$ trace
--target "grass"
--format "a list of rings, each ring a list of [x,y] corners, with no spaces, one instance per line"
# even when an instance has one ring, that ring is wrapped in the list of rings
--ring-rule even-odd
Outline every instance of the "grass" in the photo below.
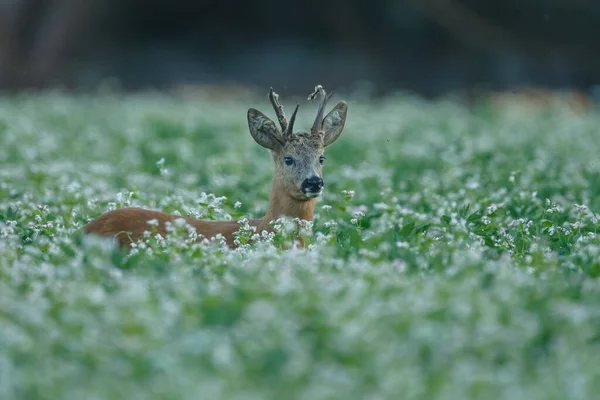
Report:
[[[565,108],[530,109],[519,106],[495,109],[483,103],[470,110],[449,99],[429,103],[403,94],[372,102],[350,97],[348,123],[340,139],[328,149],[325,170],[326,193],[319,202],[307,249],[281,250],[279,245],[289,243],[287,226],[257,244],[231,251],[218,243],[194,243],[181,228],[166,240],[149,240],[125,258],[105,241],[82,236],[79,229],[92,218],[117,207],[139,206],[208,219],[260,217],[265,210],[272,169],[269,153],[251,141],[244,114],[251,105],[271,113],[265,96],[234,99],[178,98],[158,94],[75,96],[48,93],[0,99],[0,376],[0,399],[318,399],[391,398],[414,399],[588,399],[600,392],[600,245],[598,207],[600,200],[600,113],[575,114]],[[314,110],[303,105],[297,126],[308,127]]]

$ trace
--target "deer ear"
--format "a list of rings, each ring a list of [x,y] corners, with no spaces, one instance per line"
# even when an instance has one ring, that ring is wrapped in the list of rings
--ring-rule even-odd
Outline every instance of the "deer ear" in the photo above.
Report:
[[[322,130],[324,133],[324,147],[328,146],[337,140],[341,133],[344,127],[345,122],[347,113],[347,102],[341,101],[334,107],[332,111],[327,114],[323,121],[322,126]]]
[[[265,115],[256,109],[250,108],[247,115],[249,128],[251,135],[258,144],[268,149],[273,150],[278,143],[283,144],[279,131],[274,122]]]

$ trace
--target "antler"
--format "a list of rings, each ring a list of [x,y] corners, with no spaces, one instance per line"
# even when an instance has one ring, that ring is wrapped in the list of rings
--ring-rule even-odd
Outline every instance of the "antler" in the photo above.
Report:
[[[279,95],[275,92],[271,86],[269,93],[269,99],[276,113],[279,122],[281,127],[281,131],[284,132],[287,130],[288,123],[284,113],[283,108],[280,104],[278,100]]]
[[[314,92],[309,95],[308,100],[313,100],[319,95],[321,95],[321,103],[318,110],[315,120],[311,129],[311,135],[317,135],[321,131],[322,127],[323,117],[327,102],[331,96],[333,92],[327,94],[321,85],[317,85]]]
[[[283,106],[279,103],[278,99],[279,95],[275,92],[271,86],[269,93],[269,99],[276,113],[279,123],[281,127],[281,131],[284,137],[293,134],[293,127],[298,109],[299,105],[298,103],[296,107],[288,124],[285,114],[283,110]]]
[[[299,104],[297,104],[291,118],[289,122],[288,128],[286,132],[286,136],[287,134],[288,136],[293,134],[293,127],[298,109],[299,109]]]

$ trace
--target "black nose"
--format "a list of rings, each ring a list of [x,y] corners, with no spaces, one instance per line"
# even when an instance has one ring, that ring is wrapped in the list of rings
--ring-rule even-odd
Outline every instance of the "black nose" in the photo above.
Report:
[[[302,191],[305,192],[320,192],[323,187],[323,181],[320,177],[316,176],[314,176],[307,179],[305,179],[301,186]]]

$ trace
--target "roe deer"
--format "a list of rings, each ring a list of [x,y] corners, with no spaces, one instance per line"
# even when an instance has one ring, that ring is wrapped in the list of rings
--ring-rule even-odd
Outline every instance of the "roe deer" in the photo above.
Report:
[[[322,166],[325,160],[324,149],[338,139],[344,127],[347,113],[347,103],[341,100],[324,118],[325,107],[331,94],[327,95],[322,87],[318,85],[308,99],[321,98],[316,117],[310,132],[301,131],[293,132],[295,118],[299,107],[298,103],[288,123],[277,94],[270,88],[269,99],[275,111],[281,130],[277,128],[276,124],[264,114],[251,107],[247,113],[250,134],[257,143],[271,151],[275,167],[266,214],[262,219],[249,220],[250,225],[255,227],[258,233],[271,230],[270,222],[282,216],[312,221],[316,199],[323,191]],[[155,220],[159,223],[153,228],[164,237],[167,233],[166,222],[172,222],[181,217],[165,213],[137,208],[125,208],[107,212],[84,226],[84,232],[116,237],[121,248],[130,246],[131,242],[143,238],[144,232],[152,230],[147,221]],[[198,234],[209,239],[221,233],[230,247],[235,246],[233,233],[240,229],[238,221],[207,221],[183,218],[187,223],[195,228]]]

